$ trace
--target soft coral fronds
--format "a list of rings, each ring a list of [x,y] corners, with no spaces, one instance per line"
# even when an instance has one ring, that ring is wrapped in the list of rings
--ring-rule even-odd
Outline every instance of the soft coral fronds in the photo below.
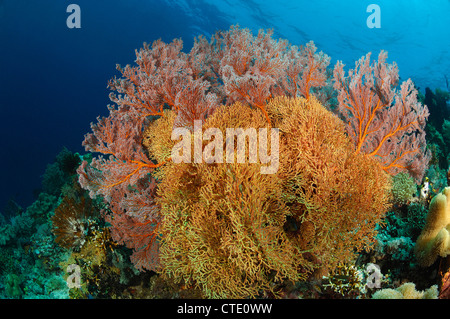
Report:
[[[428,108],[417,100],[417,92],[412,81],[409,79],[400,85],[400,89],[396,88],[399,80],[397,64],[386,64],[387,55],[386,51],[381,51],[378,57],[378,61],[370,61],[371,54],[369,53],[356,62],[355,68],[350,70],[346,77],[342,62],[337,63],[334,70],[335,88],[338,92],[339,110],[347,125],[347,133],[354,142],[356,153],[363,153],[378,160],[383,169],[392,174],[396,174],[401,171],[409,171],[420,183],[431,155],[426,149],[425,132],[424,128],[429,114]]]

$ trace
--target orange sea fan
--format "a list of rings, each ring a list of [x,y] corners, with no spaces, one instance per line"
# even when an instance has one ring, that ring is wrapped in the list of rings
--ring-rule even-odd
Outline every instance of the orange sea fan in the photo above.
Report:
[[[341,261],[351,261],[354,256],[354,250],[369,249],[374,241],[376,223],[380,222],[388,206],[390,183],[389,177],[374,160],[361,154],[354,154],[351,142],[344,132],[344,123],[336,116],[327,110],[314,98],[308,100],[277,97],[268,103],[267,108],[273,122],[283,132],[280,143],[280,167],[277,173],[283,181],[284,199],[290,210],[297,236],[303,237],[302,226],[307,223],[309,231],[308,241],[301,244],[310,248],[312,254],[319,259],[324,267],[332,270]],[[314,233],[310,233],[313,227]]]
[[[342,62],[338,62],[334,69],[334,86],[338,93],[338,108],[346,123],[346,129],[355,146],[355,152],[364,154],[377,160],[383,169],[393,175],[406,170],[415,178],[417,183],[421,182],[431,156],[430,151],[426,149],[425,130],[426,121],[429,115],[428,108],[417,100],[418,93],[411,78],[401,84],[398,90],[397,86],[399,81],[398,68],[395,63],[390,64],[386,63],[387,52],[381,51],[378,57],[378,61],[370,61],[371,52],[357,61],[354,69],[349,70],[348,75],[345,75]]]

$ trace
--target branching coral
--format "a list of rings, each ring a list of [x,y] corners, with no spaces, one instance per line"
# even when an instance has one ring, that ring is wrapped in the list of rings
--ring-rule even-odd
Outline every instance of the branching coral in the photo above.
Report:
[[[386,171],[392,174],[396,174],[401,171],[407,171],[420,183],[431,156],[430,152],[426,149],[425,132],[424,128],[429,114],[428,108],[417,100],[417,91],[411,79],[402,83],[399,89],[395,89],[399,80],[397,64],[386,64],[387,52],[381,51],[378,57],[378,61],[370,61],[371,53],[369,53],[358,60],[354,69],[350,69],[346,77],[342,62],[338,62],[334,69],[335,88],[338,92],[339,109],[347,125],[347,131],[355,145],[355,153],[361,152],[376,159]]]
[[[334,270],[339,263],[352,261],[355,252],[370,248],[374,241],[375,225],[380,222],[389,202],[390,179],[387,173],[393,171],[379,164],[379,156],[391,158],[391,140],[402,141],[401,149],[388,168],[404,165],[414,169],[413,163],[403,161],[423,146],[421,130],[427,115],[425,108],[415,102],[415,93],[409,81],[401,87],[401,92],[393,92],[388,84],[374,87],[381,92],[375,93],[358,76],[345,78],[339,64],[335,71],[341,75],[339,93],[340,104],[346,102],[342,95],[347,89],[362,88],[374,103],[369,122],[360,117],[359,128],[368,123],[355,148],[358,136],[346,136],[346,124],[319,103],[315,96],[323,96],[317,89],[330,83],[326,71],[330,59],[311,42],[302,47],[290,46],[286,40],[273,40],[271,31],[261,31],[255,36],[248,30],[234,26],[230,30],[215,33],[209,41],[200,35],[190,52],[183,53],[181,39],[167,44],[159,40],[136,52],[136,66],[117,67],[122,77],[110,80],[112,106],[109,115],[92,125],[92,133],[85,136],[84,145],[88,151],[102,154],[90,162],[84,161],[78,169],[80,185],[93,197],[100,196],[106,201],[106,220],[110,224],[112,239],[133,249],[132,260],[138,270],[154,270],[199,287],[207,297],[240,297],[255,296],[266,290],[275,291],[277,283],[304,279],[316,269]],[[375,82],[396,72],[386,69],[382,55],[378,68],[370,68],[362,61]],[[173,156],[178,132],[182,132],[182,140],[191,141],[181,162]],[[261,132],[275,132],[275,139],[262,146]],[[274,172],[261,174],[269,158],[274,160]],[[375,145],[379,136],[382,142],[367,157],[367,141]],[[382,123],[395,125],[398,121],[406,126],[392,132]],[[257,146],[273,153],[269,156],[249,151]],[[228,129],[235,129],[235,135],[222,139]],[[395,123],[383,120],[392,112],[395,116]],[[382,106],[390,109],[380,117],[378,111]],[[252,131],[260,133],[257,140],[250,136]],[[416,132],[419,136],[411,143],[410,135]],[[399,110],[402,105],[409,110],[406,115]],[[240,149],[239,142],[250,148]],[[394,98],[395,108],[388,108]],[[197,134],[204,137],[196,142]]]
[[[268,108],[274,119],[273,123],[278,126],[283,133],[280,144],[280,168],[278,174],[284,181],[285,199],[299,229],[306,225],[313,229],[307,244],[321,261],[323,266],[332,269],[340,262],[351,259],[353,249],[361,250],[366,249],[373,243],[376,223],[380,222],[388,206],[390,182],[388,175],[381,171],[378,163],[360,154],[355,154],[350,146],[351,142],[343,132],[343,122],[324,108],[315,100],[290,99],[279,97],[269,103]]]
[[[361,155],[355,155],[348,146],[350,142],[342,131],[343,123],[314,99],[292,99],[279,97],[269,102],[266,107],[272,123],[276,123],[281,132],[280,167],[276,174],[260,174],[261,162],[249,163],[250,152],[246,153],[246,163],[171,163],[161,168],[164,177],[158,189],[162,218],[160,231],[163,235],[160,251],[162,267],[165,274],[191,284],[199,285],[208,297],[236,297],[254,296],[287,279],[294,281],[304,278],[318,267],[333,269],[342,261],[352,261],[354,250],[368,248],[373,240],[375,224],[382,218],[388,199],[389,178],[375,162]],[[260,128],[269,126],[260,113],[244,104],[237,103],[228,107],[218,109],[203,125],[204,131],[213,126],[220,130],[227,127]],[[170,125],[157,125],[157,127],[170,127]],[[207,143],[203,141],[203,150]]]
[[[37,203],[40,201],[38,200],[26,209],[27,210],[18,215],[11,218],[9,223],[5,223],[4,225],[0,225],[0,246],[6,245],[12,242],[20,236],[26,235],[30,235],[33,229],[36,224],[35,218],[38,213],[46,213],[47,211],[43,209],[42,211],[38,210],[41,208],[49,208],[43,203]],[[40,196],[41,199],[46,196]]]
[[[250,30],[233,26],[230,30],[217,32],[209,41],[200,35],[189,53],[182,52],[182,40],[175,40],[168,44],[159,40],[136,51],[136,65],[116,66],[122,77],[109,81],[112,92],[109,99],[115,104],[109,107],[109,116],[98,119],[97,123],[91,125],[92,133],[87,134],[83,143],[87,151],[101,154],[90,162],[84,161],[78,169],[80,185],[89,191],[91,197],[102,196],[109,205],[112,237],[119,242],[124,243],[137,252],[136,259],[140,268],[157,270],[157,226],[161,217],[151,197],[146,196],[154,191],[155,183],[148,177],[162,166],[171,162],[167,147],[158,149],[151,145],[161,138],[159,133],[146,131],[153,120],[170,114],[174,119],[172,126],[192,129],[195,120],[203,120],[222,104],[228,106],[236,102],[246,103],[259,110],[265,117],[266,123],[270,120],[265,109],[265,102],[273,96],[284,95],[298,96],[303,95],[310,97],[312,89],[325,85],[326,69],[330,58],[318,50],[312,42],[303,47],[290,46],[285,40],[272,39],[272,31],[260,31],[255,37]],[[133,197],[133,205],[128,205],[127,197]],[[167,130],[163,139],[171,137]],[[171,114],[164,109],[171,109]]]
[[[283,229],[288,210],[280,200],[282,196],[280,180],[277,176],[260,174],[261,163],[249,163],[243,163],[189,164],[191,163],[170,164],[163,168],[165,178],[161,183],[159,190],[161,210],[163,221],[161,231],[163,235],[161,250],[161,260],[165,274],[188,283],[200,285],[207,297],[233,297],[256,296],[262,289],[271,290],[271,282],[287,278],[293,280],[297,280],[303,277],[301,269],[307,270],[308,266],[299,250],[288,237]],[[215,127],[221,129],[228,126],[245,128],[250,126],[266,128],[267,124],[261,113],[242,104],[237,103],[229,108],[222,108],[207,120],[203,128]]]

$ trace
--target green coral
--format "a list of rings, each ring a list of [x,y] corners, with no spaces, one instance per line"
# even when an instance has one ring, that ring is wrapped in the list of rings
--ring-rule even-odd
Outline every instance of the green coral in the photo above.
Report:
[[[77,167],[81,164],[81,158],[78,153],[71,153],[68,149],[64,147],[60,153],[56,157],[56,161],[53,163],[48,165],[42,178],[43,178],[42,182],[43,192],[53,195],[59,195],[63,186],[67,183],[70,183],[72,179],[76,176],[76,171]]]
[[[377,225],[377,243],[374,248],[369,254],[369,258],[370,262],[378,264],[382,267],[383,272],[389,271],[393,278],[402,278],[410,276],[415,273],[414,252],[415,242],[421,231],[422,226],[424,222],[427,210],[424,206],[419,203],[414,203],[395,211],[389,211],[381,224]]]
[[[425,222],[427,213],[427,209],[422,205],[417,203],[414,203],[408,206],[407,211],[406,222],[407,222],[405,230],[409,235],[414,242],[420,234],[421,230],[425,226]]]
[[[9,248],[2,247],[0,250],[0,277],[5,276],[10,273],[14,273],[17,272],[17,264],[16,266],[17,261],[13,258],[11,258],[11,249]]]
[[[450,140],[450,121],[446,119],[445,118],[442,127],[443,137],[445,137],[445,140]]]
[[[55,209],[58,203],[58,197],[50,194],[44,193],[40,193],[37,200],[28,207],[26,211],[29,216],[34,218],[39,225],[46,222],[50,213]]]
[[[5,284],[5,288],[6,294],[9,298],[12,298],[17,299],[22,297],[23,293],[23,291],[20,285],[22,282],[21,277],[15,274],[8,274],[6,278]]]
[[[5,246],[11,239],[15,237],[15,231],[14,227],[10,224],[5,224],[0,227],[0,246]]]
[[[45,193],[41,193],[36,201],[31,204],[25,211],[13,217],[7,222],[0,226],[0,246],[5,246],[21,237],[26,237],[29,241],[28,237],[36,230],[35,227],[44,223],[46,223],[50,212],[55,208],[57,201],[57,197]]]
[[[29,234],[31,231],[34,224],[34,221],[27,211],[17,216],[12,217],[9,223],[4,224],[0,228],[0,246],[4,246],[9,244],[12,240],[19,236]]]
[[[413,178],[406,172],[402,172],[392,177],[392,186],[393,204],[400,206],[406,204],[412,201],[417,192],[417,188]]]

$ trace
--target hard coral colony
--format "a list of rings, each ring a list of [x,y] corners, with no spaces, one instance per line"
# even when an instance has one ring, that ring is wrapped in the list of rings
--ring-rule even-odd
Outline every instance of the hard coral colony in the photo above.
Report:
[[[117,67],[122,76],[110,81],[112,106],[107,117],[99,118],[84,141],[85,150],[102,155],[82,163],[78,170],[80,183],[94,199],[100,195],[108,205],[107,219],[113,240],[133,249],[131,259],[137,269],[156,271],[164,277],[200,288],[206,297],[237,298],[276,294],[276,285],[288,280],[295,282],[316,274],[332,272],[343,263],[354,262],[356,252],[369,249],[375,241],[376,225],[381,222],[390,202],[391,173],[408,172],[420,183],[431,155],[426,151],[424,128],[428,114],[427,107],[418,102],[416,90],[409,79],[398,87],[398,70],[396,64],[386,64],[387,53],[382,51],[375,62],[369,54],[361,58],[346,76],[341,61],[335,65],[333,78],[326,72],[331,59],[310,42],[300,48],[281,39],[274,39],[272,31],[260,31],[255,36],[249,30],[233,26],[230,30],[217,32],[209,41],[203,36],[196,38],[190,53],[182,52],[182,40],[165,43],[159,40],[136,51],[136,66]],[[244,161],[197,161],[189,155],[179,164],[173,160],[173,148],[178,141],[173,139],[173,128],[188,128],[188,139],[195,139],[194,122],[202,120],[202,132],[214,127],[224,133],[227,128],[243,128],[233,139],[249,140],[248,150],[244,150]],[[251,160],[251,138],[245,133],[263,128],[279,130],[278,169],[272,174],[261,174],[260,169],[264,162],[261,157]],[[237,154],[239,143],[232,143],[232,152],[210,135],[195,146],[204,154]],[[274,154],[275,146],[272,140],[269,146]],[[330,111],[337,102],[336,112]]]

